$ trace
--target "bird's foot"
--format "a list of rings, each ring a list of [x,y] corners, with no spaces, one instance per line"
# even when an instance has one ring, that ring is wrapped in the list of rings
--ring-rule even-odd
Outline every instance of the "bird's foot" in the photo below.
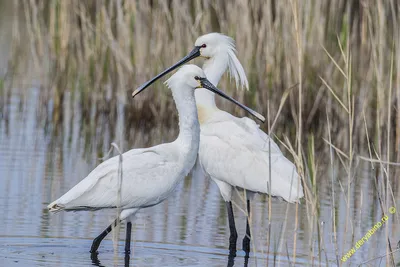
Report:
[[[100,244],[101,240],[100,240],[97,238],[96,237],[93,241],[90,251],[90,253],[97,253],[98,255],[98,251],[97,251]]]
[[[236,257],[236,251],[237,253],[236,244],[230,244],[229,247],[229,255],[232,257]]]
[[[243,240],[242,244],[242,248],[243,250],[246,254],[247,256],[250,252],[250,238],[246,235]]]
[[[91,257],[98,257],[96,256],[100,253],[98,251],[94,251],[90,250]]]

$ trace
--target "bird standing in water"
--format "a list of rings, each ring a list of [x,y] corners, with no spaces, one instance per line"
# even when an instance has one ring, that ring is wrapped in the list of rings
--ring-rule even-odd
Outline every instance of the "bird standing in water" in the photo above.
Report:
[[[156,205],[170,196],[176,186],[188,174],[195,164],[199,147],[200,129],[194,93],[196,88],[205,88],[212,91],[229,100],[252,114],[263,121],[264,117],[231,98],[215,87],[205,78],[205,74],[198,66],[188,65],[183,67],[172,76],[166,83],[172,92],[179,116],[179,135],[175,141],[148,148],[134,149],[124,153],[122,170],[123,179],[119,189],[118,177],[119,157],[113,157],[99,165],[85,178],[61,197],[47,206],[50,212],[110,209],[120,208],[121,212],[116,221],[104,230],[92,243],[91,252],[96,252],[101,242],[112,229],[113,224],[116,225],[125,220],[127,221],[125,252],[130,253],[131,227],[131,221],[138,210]],[[137,90],[132,94],[135,96],[144,90]],[[120,196],[117,195],[120,189]]]
[[[250,202],[255,193],[263,193],[282,198],[289,203],[297,202],[304,196],[300,178],[293,163],[285,157],[277,145],[253,120],[246,117],[238,118],[220,109],[216,106],[214,93],[200,88],[195,93],[197,107],[201,131],[200,136],[200,144],[198,162],[197,166],[216,183],[225,202],[227,208],[230,232],[230,243],[229,248],[231,252],[236,252],[237,234],[232,205],[232,191],[234,187],[246,190],[247,200],[247,216],[246,234],[242,243],[242,248],[246,253],[250,253],[250,228],[249,224]],[[216,86],[227,69],[238,85],[248,88],[248,82],[244,70],[237,57],[233,39],[220,33],[210,33],[197,38],[193,49],[190,53],[175,64],[142,85],[139,89],[146,88],[158,79],[180,66],[193,59],[199,57],[206,58],[202,68],[208,80]]]

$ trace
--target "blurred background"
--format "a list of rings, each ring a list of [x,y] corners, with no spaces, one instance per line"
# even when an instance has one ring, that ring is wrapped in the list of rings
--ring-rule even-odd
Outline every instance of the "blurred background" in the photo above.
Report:
[[[367,266],[394,265],[400,263],[400,211],[390,215],[388,208],[400,205],[399,160],[400,154],[400,2],[393,0],[303,0],[170,1],[42,0],[0,0],[0,208],[4,212],[0,219],[0,260],[7,266],[84,266],[101,263],[90,260],[88,251],[92,239],[114,219],[114,212],[47,214],[46,205],[63,194],[91,171],[109,151],[111,142],[115,142],[122,151],[173,141],[177,135],[177,114],[169,91],[160,81],[133,101],[130,96],[134,89],[188,53],[199,35],[219,31],[236,39],[237,53],[249,79],[250,90],[237,90],[226,74],[218,86],[243,103],[265,115],[269,120],[260,127],[274,137],[286,156],[295,162],[302,176],[306,194],[304,201],[298,206],[274,200],[269,208],[266,196],[256,197],[252,221],[256,253],[246,260],[240,252],[234,262],[236,267],[249,261],[249,266],[274,264],[335,265],[363,264]],[[215,184],[204,178],[192,179],[188,177],[170,200],[139,214],[134,233],[135,249],[130,261],[131,266],[220,266],[228,264],[227,249],[229,234],[224,203]],[[389,221],[345,262],[340,260],[386,213]],[[125,264],[122,253],[114,255],[110,238],[99,257],[102,265]],[[245,232],[245,216],[240,209],[235,209],[240,240]],[[218,99],[218,106],[238,116],[245,114],[227,102]],[[273,132],[268,128],[277,119]],[[201,66],[202,59],[193,61]]]

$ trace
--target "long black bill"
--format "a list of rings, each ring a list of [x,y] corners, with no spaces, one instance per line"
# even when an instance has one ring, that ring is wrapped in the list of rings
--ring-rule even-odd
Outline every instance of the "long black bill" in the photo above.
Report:
[[[222,91],[217,88],[209,81],[205,78],[199,78],[201,86],[201,87],[209,90],[219,95],[224,98],[229,100],[237,105],[254,116],[255,117],[262,122],[265,122],[265,117],[253,110],[247,107],[236,100],[227,95]]]
[[[143,84],[132,93],[132,97],[134,97],[148,87],[157,80],[172,71],[189,61],[195,58],[200,56],[200,46],[195,46],[193,50],[187,55],[175,64],[162,72],[150,80],[146,82]]]

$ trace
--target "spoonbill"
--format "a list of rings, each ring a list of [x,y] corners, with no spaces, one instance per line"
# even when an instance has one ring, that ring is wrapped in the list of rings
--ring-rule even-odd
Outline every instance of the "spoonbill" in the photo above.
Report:
[[[177,138],[174,142],[162,144],[148,148],[134,149],[124,153],[122,171],[124,176],[121,185],[120,196],[118,200],[118,174],[119,156],[110,158],[99,165],[84,179],[61,197],[48,205],[48,209],[52,212],[109,209],[114,209],[118,206],[121,210],[119,217],[97,237],[93,241],[91,248],[92,253],[96,252],[101,242],[112,229],[112,224],[116,225],[125,219],[127,223],[125,250],[128,254],[130,250],[131,222],[136,212],[143,208],[154,206],[165,200],[172,192],[178,183],[188,174],[195,164],[199,147],[200,131],[194,93],[195,88],[204,88],[212,91],[236,104],[262,121],[266,120],[263,116],[241,104],[218,89],[206,79],[203,70],[194,65],[188,65],[183,67],[167,80],[166,84],[171,90],[178,112],[180,132]],[[133,98],[144,89],[133,92]]]
[[[226,204],[230,229],[229,248],[231,252],[236,252],[237,234],[231,200],[233,188],[245,189],[247,193],[247,215],[246,234],[242,243],[243,250],[248,253],[250,249],[250,228],[249,224],[250,206],[250,201],[255,193],[264,193],[281,198],[290,203],[298,202],[304,195],[299,176],[293,163],[285,157],[277,145],[253,120],[246,117],[238,118],[216,107],[214,93],[205,89],[196,90],[195,95],[201,131],[198,163],[195,167],[201,170],[216,183]],[[218,33],[210,33],[197,38],[193,50],[186,56],[173,65],[142,85],[138,90],[148,87],[157,80],[178,67],[195,58],[200,57],[206,58],[202,68],[208,80],[216,86],[224,73],[228,69],[230,74],[235,80],[237,86],[248,88],[248,82],[243,68],[237,57],[234,40],[228,36]],[[270,165],[269,156],[272,160]]]

